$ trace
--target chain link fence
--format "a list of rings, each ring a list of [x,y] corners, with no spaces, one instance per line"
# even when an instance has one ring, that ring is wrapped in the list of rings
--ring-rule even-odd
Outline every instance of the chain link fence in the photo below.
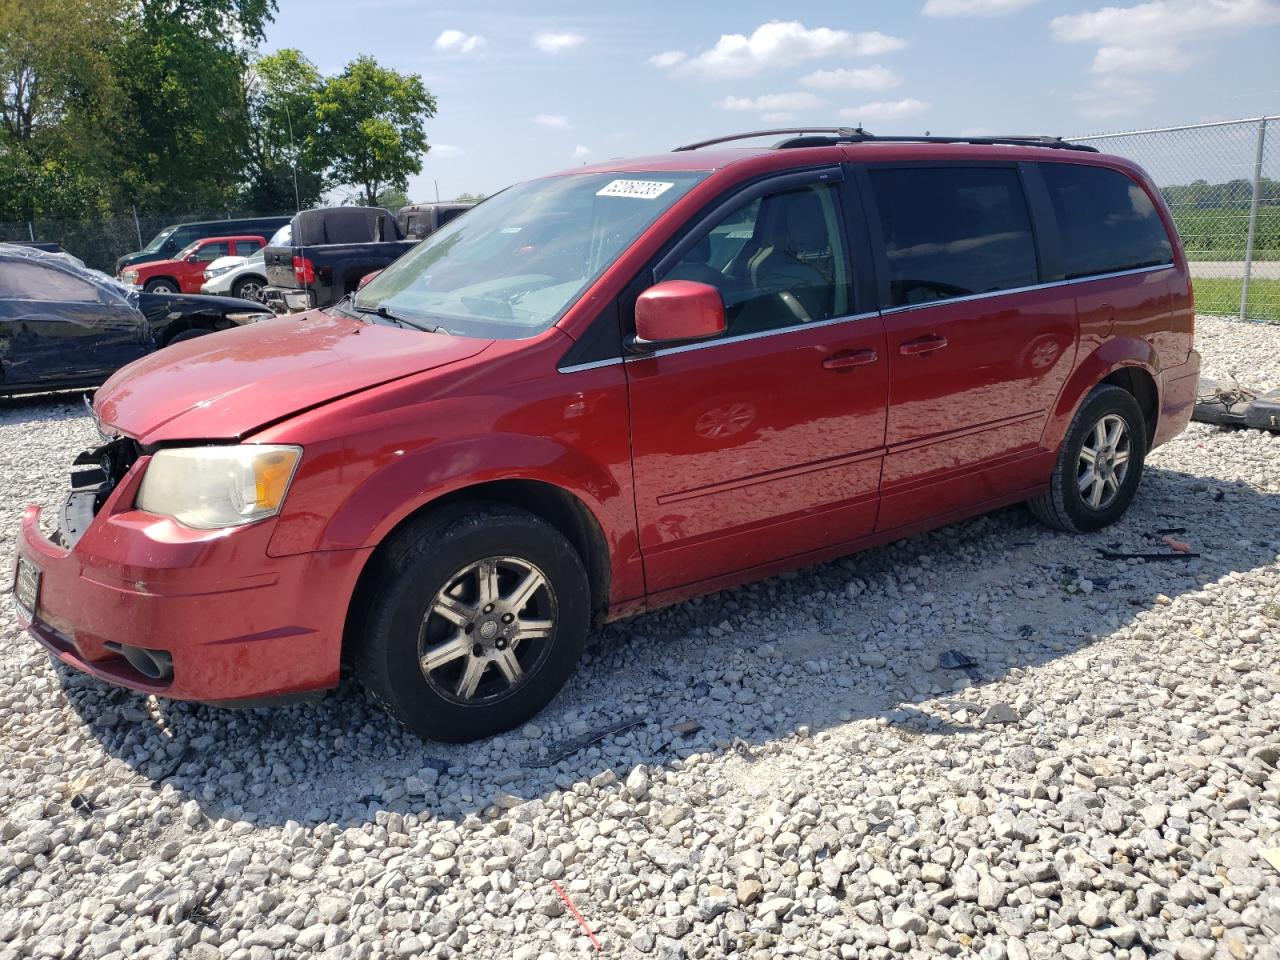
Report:
[[[1265,117],[1067,138],[1136,161],[1150,174],[1169,204],[1189,261],[1198,313],[1280,322],[1280,116]]]
[[[114,272],[116,259],[121,255],[141,249],[164,228],[172,224],[266,216],[293,216],[294,210],[275,211],[227,210],[153,214],[139,214],[133,211],[90,221],[62,220],[0,221],[0,241],[32,241],[56,243],[91,267],[110,273]]]

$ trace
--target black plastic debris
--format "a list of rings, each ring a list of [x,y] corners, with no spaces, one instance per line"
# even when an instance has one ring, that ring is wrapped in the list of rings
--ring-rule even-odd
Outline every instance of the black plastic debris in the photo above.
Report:
[[[1201,378],[1199,386],[1199,395],[1192,414],[1192,420],[1223,426],[1238,426],[1280,432],[1280,389],[1263,392],[1244,387],[1237,383]]]
[[[533,767],[549,767],[582,749],[613,735],[643,724],[645,718],[639,717],[617,722],[598,730],[573,738],[560,741],[551,748],[545,760],[531,760],[527,765]]]
[[[1199,558],[1201,554],[1194,552],[1119,552],[1099,548],[1098,553],[1106,560],[1119,560],[1138,559],[1146,561],[1172,561],[1189,560]]]
[[[978,662],[963,652],[955,650],[946,650],[939,655],[939,665],[946,669],[961,669],[968,670],[978,667]]]

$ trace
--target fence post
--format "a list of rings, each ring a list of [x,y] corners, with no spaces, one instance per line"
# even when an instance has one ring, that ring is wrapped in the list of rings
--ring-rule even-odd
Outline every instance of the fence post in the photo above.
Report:
[[[1255,161],[1252,179],[1252,191],[1246,241],[1243,278],[1241,291],[1240,320],[1247,320],[1247,305],[1257,218],[1260,199],[1260,183],[1264,154],[1264,148],[1267,119],[1264,115],[1259,121]]]
[[[35,243],[35,236],[34,229],[32,221],[28,220],[29,237],[31,242]]]
[[[144,243],[141,232],[140,225],[136,209],[136,204],[131,204],[132,213],[135,224],[135,228],[138,240],[138,249],[141,250],[144,245]]]

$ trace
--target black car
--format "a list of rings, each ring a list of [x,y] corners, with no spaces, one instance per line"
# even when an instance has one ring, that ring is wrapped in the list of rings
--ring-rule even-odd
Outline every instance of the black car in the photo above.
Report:
[[[123,255],[117,259],[115,268],[118,277],[127,266],[170,258],[196,240],[223,236],[256,235],[267,237],[290,222],[291,216],[267,216],[247,218],[196,222],[171,225],[164,228],[141,250]]]
[[[66,255],[0,242],[0,395],[51,390],[96,387],[120,367],[166,345],[266,317],[259,303],[222,297],[138,292]]]

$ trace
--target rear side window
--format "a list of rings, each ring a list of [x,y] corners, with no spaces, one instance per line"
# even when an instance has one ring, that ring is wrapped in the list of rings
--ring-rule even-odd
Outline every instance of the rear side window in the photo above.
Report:
[[[1157,210],[1145,190],[1125,175],[1115,170],[1079,164],[1054,163],[1040,165],[1059,226],[1063,259],[1063,277],[1053,279],[1068,279],[1172,263],[1172,245]]]
[[[869,173],[879,213],[890,282],[890,306],[900,306],[1022,287],[1038,283],[1038,269],[1030,219],[1019,176],[1013,168],[923,167],[902,169],[872,168]]]

